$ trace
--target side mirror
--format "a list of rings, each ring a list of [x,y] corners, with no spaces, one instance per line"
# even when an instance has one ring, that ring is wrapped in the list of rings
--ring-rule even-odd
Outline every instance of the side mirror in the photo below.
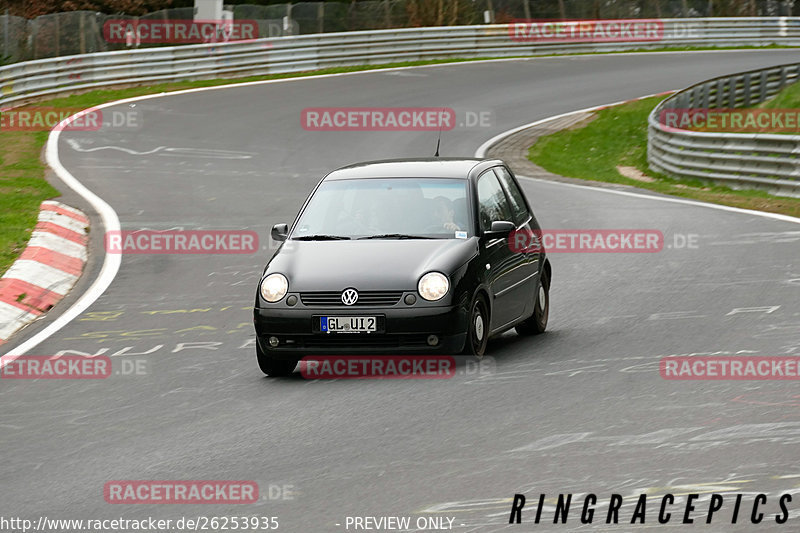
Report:
[[[285,241],[287,238],[289,229],[287,224],[283,223],[279,223],[274,225],[271,230],[271,236],[273,240],[278,241]]]
[[[492,221],[490,229],[483,232],[483,236],[488,239],[506,238],[510,233],[516,229],[515,223],[508,221]]]

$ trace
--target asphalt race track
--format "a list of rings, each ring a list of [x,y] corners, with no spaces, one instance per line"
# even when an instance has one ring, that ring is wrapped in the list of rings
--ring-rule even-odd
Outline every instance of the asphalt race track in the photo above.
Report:
[[[308,107],[452,107],[458,112],[491,113],[490,126],[458,127],[442,136],[442,156],[472,156],[481,143],[502,131],[551,115],[683,87],[717,75],[799,60],[796,50],[758,51],[613,55],[484,62],[267,83],[141,100],[134,107],[143,117],[141,129],[111,133],[69,131],[60,135],[59,158],[71,173],[116,210],[123,228],[257,230],[263,250],[254,255],[125,255],[115,281],[90,309],[30,353],[109,354],[118,372],[124,361],[144,361],[140,375],[113,375],[107,380],[4,380],[0,385],[0,515],[30,518],[170,518],[209,516],[278,516],[281,532],[345,532],[347,516],[452,517],[454,531],[626,531],[648,527],[670,531],[797,531],[800,513],[800,395],[792,381],[666,381],[659,376],[658,362],[664,355],[701,354],[800,355],[800,225],[740,213],[527,180],[524,188],[544,228],[649,228],[663,231],[666,249],[656,254],[552,254],[553,284],[549,333],[533,339],[509,333],[491,343],[483,366],[462,364],[452,380],[317,380],[264,378],[255,362],[251,305],[261,270],[269,257],[269,227],[292,220],[310,189],[327,170],[360,160],[433,155],[436,132],[307,132],[300,127],[301,110]],[[250,505],[112,505],[104,502],[103,485],[110,480],[255,480],[262,500]],[[746,502],[737,525],[730,525],[731,502],[709,526],[700,512],[695,524],[627,526],[637,496],[644,492],[656,495],[718,492],[769,496],[762,525],[752,526]],[[611,494],[633,495],[620,512],[623,525],[552,523],[552,510],[545,509],[541,526],[525,508],[522,525],[507,525],[512,496],[524,492],[532,508],[539,494],[591,493],[606,501]],[[92,214],[94,250],[90,279],[103,259],[99,219],[79,197],[67,191],[66,200]],[[776,525],[777,494],[794,490],[789,524]],[[55,314],[2,348],[5,353],[43,327]],[[676,248],[690,234],[697,247]]]

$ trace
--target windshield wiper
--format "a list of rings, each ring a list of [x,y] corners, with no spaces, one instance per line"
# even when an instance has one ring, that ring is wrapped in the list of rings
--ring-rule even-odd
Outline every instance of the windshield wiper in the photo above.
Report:
[[[296,237],[292,237],[292,240],[312,241],[335,240],[349,240],[352,238],[345,236],[331,235],[321,234],[316,235],[308,235]]]
[[[381,234],[361,237],[357,240],[372,239],[433,239],[433,237],[395,233],[389,233],[385,234]]]

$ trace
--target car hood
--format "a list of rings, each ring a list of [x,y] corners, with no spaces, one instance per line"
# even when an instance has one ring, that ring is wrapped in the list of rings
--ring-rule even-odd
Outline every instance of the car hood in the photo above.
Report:
[[[281,272],[288,277],[290,292],[305,291],[324,291],[341,290],[351,287],[361,290],[416,290],[417,281],[425,273],[434,270],[449,275],[478,252],[478,238],[465,239],[363,240],[343,241],[287,241],[269,264],[267,273]]]

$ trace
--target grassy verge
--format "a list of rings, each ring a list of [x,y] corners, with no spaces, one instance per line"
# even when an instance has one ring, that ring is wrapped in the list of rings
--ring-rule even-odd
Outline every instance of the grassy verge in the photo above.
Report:
[[[800,108],[800,83],[796,82],[786,87],[773,97],[757,106],[758,108],[773,109],[796,109]]]
[[[18,132],[0,131],[0,273],[4,273],[25,246],[36,222],[39,204],[42,200],[58,196],[58,192],[44,180],[45,167],[40,161],[39,157],[47,138],[48,132]],[[242,78],[178,82],[118,89],[97,90],[36,103],[36,107],[88,107],[115,100],[156,93],[245,82],[308,76],[321,74],[354,72],[394,67],[412,66],[484,60],[482,59],[448,59],[398,63],[379,65],[333,68],[310,72],[280,74]],[[693,51],[731,49],[735,47],[665,47],[657,49],[638,51],[642,53],[666,51]],[[787,48],[781,46],[743,48]],[[567,55],[588,55],[584,54],[562,54]]]
[[[581,179],[624,184],[676,196],[743,208],[780,213],[800,217],[800,199],[777,197],[761,191],[750,190],[740,191],[695,180],[676,180],[649,170],[646,158],[647,134],[647,116],[653,108],[664,97],[654,97],[600,110],[595,113],[595,118],[586,125],[542,137],[530,148],[529,159],[549,171],[559,175]],[[618,171],[619,166],[636,168],[653,181],[645,181],[624,176]]]
[[[39,153],[47,137],[47,132],[1,132],[0,137],[0,273],[5,271],[25,247],[37,220],[39,204],[44,200],[58,195],[58,191],[48,184],[44,179],[44,167],[39,158]]]
[[[45,131],[0,131],[0,274],[4,273],[26,246],[37,220],[39,203],[44,200],[59,196],[59,192],[44,179],[45,166],[39,159],[49,133]],[[334,68],[310,72],[280,74],[241,78],[177,82],[146,86],[139,86],[119,89],[97,90],[39,102],[18,109],[23,110],[35,107],[64,108],[85,108],[115,100],[150,94],[244,82],[307,76],[321,74],[353,72],[381,68],[420,65],[463,61],[455,59],[384,65]]]

